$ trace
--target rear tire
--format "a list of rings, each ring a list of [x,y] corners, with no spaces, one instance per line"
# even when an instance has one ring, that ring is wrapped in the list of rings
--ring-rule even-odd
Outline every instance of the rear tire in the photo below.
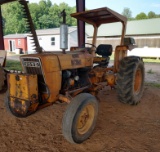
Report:
[[[143,93],[144,87],[144,64],[141,58],[139,57],[133,56],[129,56],[131,57],[126,57],[120,62],[119,69],[117,76],[117,82],[116,80],[117,88],[118,97],[119,101],[120,101],[124,103],[128,103],[132,105],[135,105],[139,103]]]
[[[64,114],[62,124],[62,131],[64,136],[69,142],[74,143],[81,143],[90,137],[95,127],[96,122],[98,114],[98,102],[95,97],[88,93],[81,93],[74,98],[68,106],[65,113]]]

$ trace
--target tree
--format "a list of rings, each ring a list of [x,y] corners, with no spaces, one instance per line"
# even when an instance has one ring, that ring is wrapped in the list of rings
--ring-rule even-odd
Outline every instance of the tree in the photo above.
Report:
[[[39,21],[39,19],[42,15],[41,14],[41,10],[38,4],[36,3],[32,3],[30,4],[29,5],[30,13],[34,24],[36,29],[40,29],[40,25],[38,19]]]
[[[58,5],[56,4],[52,5],[52,4],[51,0],[40,0],[40,2],[38,3],[30,3],[28,4],[32,20],[36,29],[45,29],[50,28],[59,27],[61,22],[62,22],[62,17],[60,17],[60,13],[65,9],[66,13],[66,23],[70,26],[74,26],[77,24],[76,19],[73,18],[69,15],[72,13],[76,12],[76,7],[71,7],[67,4],[63,2]],[[10,3],[3,5],[2,6],[3,23],[5,26],[4,30],[4,34],[21,33],[25,33],[30,31],[27,31],[26,20],[24,19],[22,6],[17,2],[12,2],[14,3]]]
[[[148,18],[156,18],[158,16],[154,13],[156,12],[150,11],[148,14]]]
[[[146,14],[143,12],[142,12],[136,16],[137,21],[138,20],[147,19],[148,18]]]
[[[58,4],[60,5],[55,4],[51,6],[53,7],[50,7],[49,12],[50,19],[54,20],[53,21],[53,27],[59,27],[61,22],[62,22],[62,17],[60,17],[60,13],[65,9],[66,13],[66,21],[69,26],[73,26],[76,25],[76,19],[72,18],[71,18],[70,14],[75,12],[75,7],[69,7],[68,4],[67,4],[63,2],[63,3]]]
[[[4,20],[4,32],[5,34],[18,33],[22,33],[26,32],[25,21],[25,19],[23,17],[23,13],[21,9],[21,5],[19,3],[15,2],[13,3],[6,4],[2,6],[2,12]]]
[[[122,14],[123,15],[128,19],[131,19],[132,17],[132,13],[130,9],[128,8],[124,8]]]

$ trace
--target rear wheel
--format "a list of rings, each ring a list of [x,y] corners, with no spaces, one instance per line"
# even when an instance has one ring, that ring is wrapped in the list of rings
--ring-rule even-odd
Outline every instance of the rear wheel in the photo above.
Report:
[[[117,75],[117,79],[116,83],[117,85],[118,99],[122,102],[127,103],[134,105],[138,104],[142,96],[144,88],[144,64],[141,58],[140,57],[132,56],[130,57],[125,57],[120,63],[119,67],[119,71]]]
[[[64,136],[69,142],[74,143],[81,143],[90,137],[95,127],[96,122],[98,114],[98,102],[95,97],[90,94],[86,93],[81,93],[74,98],[68,106],[64,115],[62,123],[62,131]]]

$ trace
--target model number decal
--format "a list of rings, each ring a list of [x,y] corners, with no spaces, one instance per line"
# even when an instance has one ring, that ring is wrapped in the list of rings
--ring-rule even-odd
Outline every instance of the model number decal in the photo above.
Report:
[[[71,60],[72,67],[73,66],[81,65],[81,60]]]
[[[35,62],[23,61],[23,65],[26,67],[40,67],[40,63],[39,62]]]

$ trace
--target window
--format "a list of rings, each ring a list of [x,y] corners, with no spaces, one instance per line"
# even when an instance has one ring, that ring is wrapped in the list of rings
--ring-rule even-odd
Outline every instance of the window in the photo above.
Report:
[[[21,40],[19,38],[18,40],[18,46],[22,45],[21,44]]]
[[[55,37],[51,37],[51,45],[55,45]]]

